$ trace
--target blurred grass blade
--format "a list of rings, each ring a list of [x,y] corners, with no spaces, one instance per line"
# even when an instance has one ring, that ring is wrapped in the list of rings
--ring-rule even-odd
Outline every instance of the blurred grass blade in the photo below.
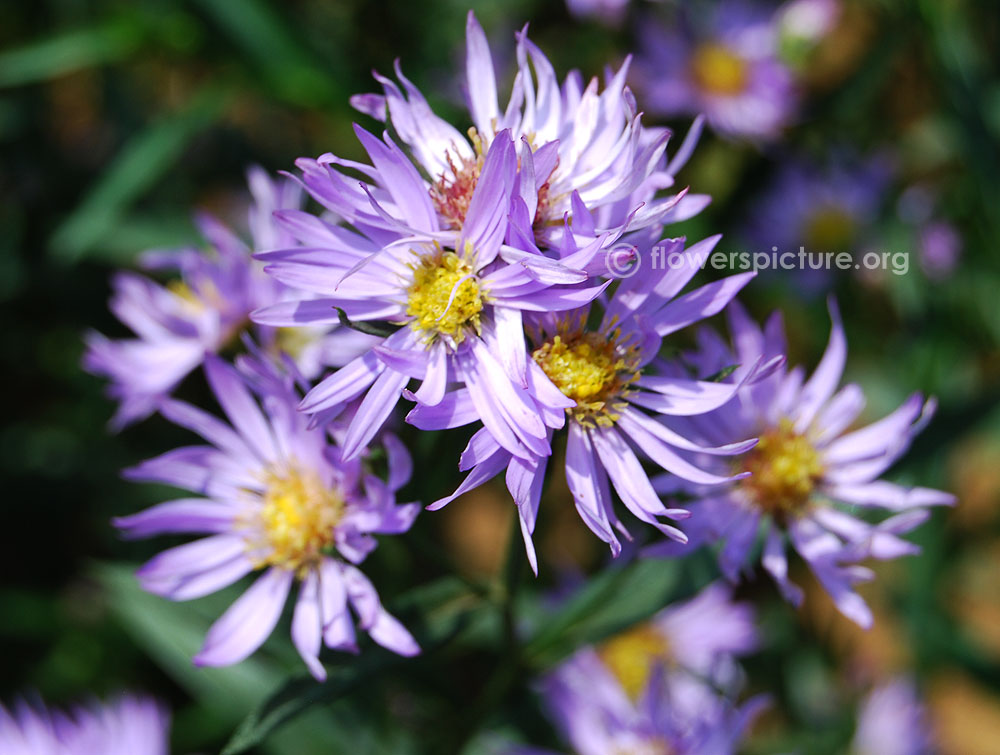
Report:
[[[598,642],[650,616],[669,602],[677,588],[680,575],[675,561],[648,559],[616,569],[607,569],[593,578],[553,616],[546,620],[537,634],[524,648],[523,654],[528,664],[539,669],[546,669],[581,646]]]
[[[329,704],[341,698],[363,683],[373,683],[383,671],[417,660],[396,655],[376,647],[368,647],[356,658],[349,658],[342,666],[328,666],[328,678],[323,684],[309,677],[293,679],[284,684],[270,697],[246,716],[222,751],[222,755],[237,755],[261,744],[281,726],[304,713],[317,704]],[[397,601],[391,610],[417,613],[421,621],[404,621],[412,630],[425,654],[445,645],[451,646],[466,628],[473,627],[478,614],[491,613],[489,604],[453,577],[445,578],[414,589]]]
[[[347,93],[342,91],[332,75],[323,72],[314,62],[304,48],[289,31],[284,21],[265,0],[197,0],[197,2],[256,63],[276,93],[295,104],[309,106],[337,102],[347,98]]]
[[[115,20],[97,27],[68,32],[30,43],[21,47],[0,53],[0,87],[11,87],[43,81],[86,68],[120,60],[138,47],[142,38],[141,26],[122,20]]]
[[[109,594],[109,603],[118,620],[135,640],[178,683],[198,699],[221,715],[237,720],[251,706],[257,705],[267,690],[279,683],[283,675],[277,664],[269,664],[258,657],[227,668],[199,669],[192,664],[191,657],[200,649],[206,630],[216,615],[202,602],[190,603],[183,607],[141,590],[131,568],[121,565],[99,565],[96,571],[97,578]]]
[[[66,262],[78,260],[89,252],[113,231],[127,208],[155,183],[179,158],[192,138],[212,123],[222,112],[227,98],[219,88],[209,87],[197,95],[184,110],[153,124],[130,140],[121,150],[85,199],[56,230],[50,241],[50,249],[54,256]]]

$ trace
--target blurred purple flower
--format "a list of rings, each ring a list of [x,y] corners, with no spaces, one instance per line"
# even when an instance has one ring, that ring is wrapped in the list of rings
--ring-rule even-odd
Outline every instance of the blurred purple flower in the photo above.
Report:
[[[113,280],[114,293],[110,305],[112,312],[137,335],[131,339],[111,340],[96,332],[88,333],[84,366],[90,372],[110,379],[108,394],[121,403],[111,424],[116,430],[148,416],[205,357],[230,346],[249,325],[249,312],[287,297],[288,289],[263,273],[263,266],[252,261],[251,250],[236,234],[211,217],[202,214],[196,218],[201,233],[212,249],[209,254],[196,249],[148,252],[141,258],[146,269],[179,273],[178,280],[163,286],[148,278],[129,272],[118,273]],[[323,337],[325,331],[301,331],[293,334],[268,328],[256,328],[254,334],[260,343],[275,353],[290,353],[307,377],[317,374],[322,365],[337,365],[369,345],[370,340],[354,332],[342,332],[333,340]],[[273,211],[300,206],[300,189],[291,181],[274,182],[259,168],[251,168],[247,176],[254,201],[249,218],[254,250],[261,251],[294,243],[274,221]]]
[[[776,246],[779,253],[798,253],[800,248],[813,256],[808,269],[796,271],[796,281],[810,291],[826,286],[831,274],[825,267],[817,269],[823,254],[848,252],[856,255],[869,240],[887,189],[891,173],[888,157],[878,156],[861,161],[842,154],[826,168],[794,158],[784,162],[773,180],[751,207],[745,233],[755,252],[769,252]]]
[[[619,752],[682,755],[732,755],[751,721],[766,703],[758,697],[740,706],[733,702],[739,687],[720,677],[716,670],[735,666],[735,656],[753,650],[756,643],[752,609],[747,605],[731,603],[726,587],[715,584],[688,602],[664,610],[647,623],[634,627],[594,648],[583,648],[542,682],[542,693],[559,730],[578,755],[605,755]],[[716,686],[722,681],[723,692]]]
[[[851,383],[837,391],[847,357],[847,345],[837,309],[831,300],[832,331],[825,354],[808,381],[801,367],[781,371],[741,388],[736,399],[716,411],[682,421],[674,417],[670,427],[703,443],[724,444],[749,435],[761,437],[758,446],[734,465],[715,463],[716,474],[753,473],[749,478],[725,488],[699,489],[678,476],[659,480],[656,489],[665,494],[682,492],[695,497],[688,529],[693,544],[724,540],[718,559],[725,576],[734,581],[746,566],[759,532],[767,533],[761,562],[791,603],[801,603],[802,589],[789,581],[784,539],[786,534],[843,614],[865,628],[872,624],[871,612],[852,586],[873,577],[871,571],[855,563],[865,558],[890,559],[919,552],[919,547],[899,538],[928,519],[930,506],[954,504],[952,494],[925,488],[905,488],[878,478],[900,457],[933,414],[935,403],[914,393],[894,413],[862,429],[846,432],[864,409],[865,399],[860,387]],[[738,383],[753,364],[786,351],[782,321],[776,312],[762,331],[736,302],[728,310],[734,350],[707,329],[700,334],[700,350],[688,357],[698,370],[716,370],[729,365],[742,365],[731,378]],[[846,511],[846,507],[888,512],[891,516],[873,525]],[[677,549],[671,543],[648,548],[648,554],[674,555]]]
[[[865,700],[859,712],[856,732],[851,745],[851,753],[858,755],[929,755],[934,749],[926,710],[919,699],[913,681],[906,678],[897,678],[874,689]]]
[[[566,4],[570,14],[579,19],[591,19],[608,26],[615,27],[619,26],[625,17],[630,0],[566,0]]]
[[[160,410],[166,418],[202,436],[210,445],[179,448],[125,472],[130,479],[171,485],[205,496],[175,500],[114,521],[130,538],[172,533],[197,533],[209,536],[162,552],[137,571],[143,589],[173,600],[191,600],[220,590],[256,570],[266,570],[210,628],[203,647],[194,660],[197,665],[220,666],[239,662],[255,651],[274,630],[294,581],[300,582],[291,629],[293,642],[315,678],[323,680],[326,672],[318,659],[321,646],[356,652],[355,632],[349,606],[358,614],[360,626],[378,643],[405,656],[420,652],[413,638],[381,605],[374,587],[356,566],[377,546],[373,534],[398,534],[408,530],[419,510],[418,504],[396,505],[395,493],[408,479],[413,466],[404,447],[389,435],[384,440],[389,462],[388,483],[367,472],[360,460],[344,461],[340,449],[328,441],[324,430],[310,430],[296,408],[299,398],[289,381],[250,360],[252,377],[246,377],[211,355],[204,362],[207,378],[231,426],[191,405],[174,400],[163,401]]]
[[[96,702],[75,707],[67,712],[49,709],[40,704],[18,703],[11,712],[0,704],[0,751],[6,755],[142,755],[168,755],[169,714],[161,704],[151,698],[124,694],[114,702],[103,704]]]
[[[678,296],[720,238],[713,237],[684,251],[684,239],[662,241],[664,257],[684,260],[661,274],[634,275],[621,281],[613,297],[604,303],[600,324],[594,329],[590,305],[562,314],[537,314],[526,323],[534,345],[528,365],[528,391],[536,404],[528,418],[544,421],[549,436],[569,421],[565,474],[581,518],[618,555],[622,548],[615,531],[629,535],[614,511],[608,479],[628,509],[638,518],[683,543],[686,535],[660,518],[683,519],[689,514],[682,508],[665,508],[650,484],[631,443],[659,467],[692,482],[709,485],[731,481],[730,475],[708,474],[678,456],[676,449],[731,455],[747,450],[754,442],[743,439],[714,449],[700,446],[665,428],[657,416],[698,414],[716,409],[734,396],[738,386],[656,375],[649,367],[666,336],[722,310],[754,274],[735,275]],[[406,419],[421,429],[444,429],[483,420],[484,427],[474,435],[461,458],[460,469],[472,471],[454,493],[430,505],[431,510],[444,506],[460,495],[505,471],[507,486],[517,506],[528,558],[537,574],[537,564],[532,539],[549,454],[530,449],[529,455],[513,455],[508,448],[517,441],[497,435],[501,422],[475,410],[473,384],[449,393],[434,407],[419,402]],[[499,413],[511,411],[501,403],[493,410]]]
[[[711,9],[702,6],[677,15],[675,27],[668,30],[655,21],[645,22],[640,30],[641,50],[636,62],[636,80],[648,111],[669,117],[704,114],[711,126],[725,136],[755,140],[775,139],[794,116],[798,105],[798,95],[792,74],[777,56],[777,27],[771,10],[740,0],[718,3]]]
[[[931,281],[940,281],[948,278],[958,263],[962,253],[962,239],[954,226],[946,221],[937,220],[928,223],[920,229],[919,234],[920,266]]]

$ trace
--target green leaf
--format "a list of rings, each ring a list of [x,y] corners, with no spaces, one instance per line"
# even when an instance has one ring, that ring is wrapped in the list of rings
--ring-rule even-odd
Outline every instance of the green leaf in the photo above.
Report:
[[[581,646],[598,642],[648,617],[667,604],[678,586],[679,574],[676,562],[649,558],[617,569],[607,569],[593,578],[553,616],[546,618],[542,627],[526,646],[523,653],[529,665],[539,669],[548,668]]]
[[[254,58],[269,84],[279,95],[296,104],[308,106],[337,102],[348,97],[337,84],[334,78],[317,67],[302,45],[288,29],[283,19],[263,0],[197,0],[197,2],[250,57]]]
[[[160,177],[175,164],[192,138],[215,120],[222,111],[227,97],[217,88],[211,87],[204,90],[190,102],[184,110],[150,126],[127,143],[84,200],[57,229],[50,240],[51,252],[63,261],[70,262],[80,259],[112,233],[128,207],[155,184]]]
[[[90,67],[120,60],[137,48],[142,39],[142,29],[137,25],[126,21],[116,20],[94,28],[67,32],[0,53],[0,87],[12,87],[43,81]]]
[[[342,308],[334,307],[341,325],[365,334],[380,337],[387,337],[399,330],[401,326],[377,322],[354,322],[349,319],[346,313]]]

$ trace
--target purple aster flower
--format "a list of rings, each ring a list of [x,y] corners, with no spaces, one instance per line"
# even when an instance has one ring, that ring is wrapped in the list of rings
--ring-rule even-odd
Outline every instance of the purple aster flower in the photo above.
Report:
[[[666,508],[652,487],[633,446],[658,467],[692,482],[708,485],[727,482],[732,476],[707,473],[680,457],[678,448],[732,456],[748,449],[755,441],[743,440],[716,448],[700,447],[661,423],[660,416],[700,414],[717,408],[734,397],[737,386],[682,377],[658,375],[654,360],[665,337],[722,309],[753,276],[751,272],[732,276],[678,296],[719,240],[716,236],[685,250],[683,238],[661,242],[666,259],[684,259],[684,263],[669,267],[663,274],[636,275],[621,281],[613,297],[602,302],[601,312],[591,312],[590,305],[568,312],[535,315],[527,324],[533,345],[527,371],[527,389],[537,405],[531,417],[542,421],[550,434],[568,424],[565,468],[567,482],[582,520],[617,556],[622,548],[616,532],[629,535],[613,508],[611,485],[633,515],[682,543],[687,538],[679,529],[663,521],[687,518],[684,508]],[[428,507],[437,509],[503,471],[518,510],[529,561],[538,573],[532,539],[548,457],[531,449],[527,456],[510,453],[516,439],[499,436],[500,412],[510,411],[501,404],[491,408],[497,418],[480,412],[473,395],[481,388],[472,383],[449,393],[433,407],[420,402],[409,414],[408,421],[425,430],[456,427],[482,419],[484,427],[474,435],[460,460],[460,469],[472,471],[454,493]],[[760,365],[755,364],[745,377],[749,380]]]
[[[735,692],[742,683],[742,674],[734,659],[757,650],[758,642],[753,608],[749,604],[733,602],[729,585],[714,582],[691,599],[665,608],[646,622],[637,625],[609,639],[598,648],[598,655],[630,697],[637,699],[646,687],[657,664],[664,664],[674,672],[683,672],[699,683]]]
[[[373,585],[356,566],[377,546],[373,535],[407,532],[418,512],[418,504],[396,505],[395,492],[408,480],[412,464],[403,446],[391,436],[384,437],[389,464],[387,483],[367,472],[362,460],[347,461],[322,430],[307,429],[306,418],[296,410],[299,398],[287,379],[279,379],[267,366],[255,365],[250,378],[244,378],[234,369],[211,355],[204,364],[208,380],[230,424],[178,400],[165,400],[159,409],[166,418],[201,435],[210,444],[177,449],[127,471],[128,478],[177,486],[202,496],[171,501],[114,521],[130,538],[169,533],[200,533],[207,537],[163,551],[139,569],[138,576],[144,589],[172,600],[190,600],[218,591],[256,570],[264,572],[209,629],[204,645],[194,660],[197,665],[220,666],[239,662],[255,651],[273,631],[295,581],[299,584],[291,630],[293,642],[315,678],[326,678],[318,656],[322,646],[355,652],[357,645],[349,605],[358,615],[360,625],[377,643],[406,656],[420,651],[410,634],[382,607]]]
[[[912,680],[905,678],[897,678],[874,689],[864,701],[859,712],[856,732],[851,745],[851,752],[860,755],[927,755],[935,750],[925,709],[918,697]]]
[[[648,110],[668,117],[703,113],[711,126],[726,136],[759,140],[773,139],[792,118],[797,107],[798,96],[791,71],[777,58],[777,29],[773,15],[749,3],[739,1],[718,3],[711,12],[701,9],[677,16],[678,27],[668,31],[656,23],[645,23],[640,31],[642,50],[637,60],[637,87],[642,90]]]
[[[484,155],[500,132],[508,131],[521,152],[521,168],[514,194],[524,201],[539,248],[555,246],[570,227],[563,221],[576,213],[580,202],[594,214],[597,229],[609,230],[628,227],[632,230],[687,219],[708,205],[707,195],[656,194],[673,186],[674,176],[691,154],[700,132],[700,120],[668,164],[665,151],[670,132],[664,128],[643,129],[633,95],[625,83],[631,59],[608,76],[603,92],[595,78],[585,85],[579,71],[571,72],[560,86],[554,68],[542,51],[528,39],[526,28],[516,35],[517,72],[507,106],[499,108],[496,78],[487,38],[471,10],[467,22],[465,86],[471,121],[468,137],[434,114],[420,91],[395,67],[402,89],[393,81],[376,73],[385,95],[359,95],[352,101],[359,110],[391,123],[431,182],[428,186],[434,206],[446,224],[461,226],[471,193],[481,173]]]
[[[842,155],[825,167],[795,159],[787,161],[752,209],[746,232],[757,251],[767,251],[776,246],[779,252],[797,252],[801,246],[809,254],[854,252],[869,239],[872,227],[882,206],[890,175],[889,162],[885,156],[877,156],[861,161],[846,155]]]
[[[17,704],[12,711],[0,705],[0,751],[8,755],[160,755],[168,754],[169,714],[161,704],[150,698],[125,694],[114,702],[106,704],[94,703],[78,706],[67,712],[47,709],[44,705]]]
[[[126,272],[115,275],[110,310],[135,333],[134,339],[110,340],[98,333],[88,333],[84,366],[90,372],[110,379],[109,395],[121,403],[112,423],[117,430],[149,415],[208,354],[216,353],[236,341],[249,324],[250,311],[288,296],[288,289],[263,273],[262,267],[251,259],[252,250],[235,234],[213,218],[202,215],[195,219],[212,252],[208,254],[196,249],[147,252],[142,258],[143,265],[153,271],[168,271],[179,278],[164,286],[144,276]],[[322,338],[323,331],[301,330],[293,333],[258,327],[253,334],[269,351],[293,354],[302,372],[315,376],[323,365],[340,365],[368,346],[371,339],[355,332],[342,332],[334,339]],[[263,170],[254,167],[247,174],[254,201],[249,218],[254,250],[262,251],[295,243],[272,217],[275,210],[300,206],[300,189],[292,181],[272,182]]]
[[[314,294],[314,299],[275,305],[253,313],[254,321],[275,327],[337,323],[341,312],[355,322],[387,320],[402,327],[320,383],[303,399],[302,410],[328,418],[336,416],[348,401],[364,396],[343,440],[345,459],[355,457],[386,421],[411,379],[423,381],[413,395],[424,404],[437,405],[450,382],[467,382],[477,410],[490,421],[498,416],[497,434],[514,455],[549,454],[546,428],[528,396],[522,313],[558,311],[579,306],[599,294],[604,286],[587,283],[595,254],[615,237],[590,234],[588,244],[557,259],[504,243],[509,234],[523,234],[530,225],[524,203],[514,199],[517,182],[532,157],[522,150],[521,167],[509,130],[494,135],[459,228],[443,225],[423,177],[387,134],[383,142],[357,126],[356,132],[372,161],[372,166],[350,163],[328,154],[318,160],[298,160],[304,185],[332,214],[350,224],[350,229],[302,212],[277,213],[304,246],[259,255],[274,278]],[[340,169],[354,168],[371,179],[371,184],[346,179]]]
[[[560,732],[579,755],[602,755],[619,752],[721,755],[733,753],[746,728],[766,702],[760,697],[741,705],[733,703],[739,686],[731,683],[736,656],[750,651],[757,646],[751,607],[730,602],[727,587],[715,584],[688,602],[666,609],[646,623],[630,629],[594,648],[583,648],[542,682],[542,693]],[[720,689],[718,670],[723,669],[728,676]]]
[[[849,384],[837,391],[846,360],[847,346],[837,309],[831,300],[832,331],[826,353],[809,379],[801,368],[779,371],[753,384],[744,384],[734,401],[709,414],[671,421],[671,428],[703,443],[724,444],[748,435],[761,437],[753,451],[734,463],[709,466],[717,475],[750,472],[751,476],[734,485],[713,489],[697,488],[678,476],[658,481],[657,490],[666,494],[682,492],[695,497],[688,529],[692,543],[724,541],[718,560],[726,577],[734,581],[747,563],[759,533],[765,533],[762,566],[776,581],[785,598],[798,606],[803,591],[788,579],[785,536],[812,570],[843,614],[865,628],[871,625],[872,614],[853,586],[874,576],[857,562],[865,558],[890,559],[918,552],[920,548],[900,538],[927,519],[929,506],[953,504],[952,494],[921,487],[907,488],[879,479],[906,450],[933,413],[935,404],[914,393],[892,414],[866,427],[849,431],[866,405],[860,386]],[[729,310],[733,350],[711,331],[700,333],[700,350],[688,357],[696,369],[717,369],[727,365],[744,365],[732,375],[738,381],[751,363],[786,351],[781,317],[775,313],[762,331],[736,303]],[[874,525],[856,515],[859,509],[890,514]],[[651,547],[650,553],[673,554],[672,543]],[[701,458],[705,465],[712,465],[711,457]]]

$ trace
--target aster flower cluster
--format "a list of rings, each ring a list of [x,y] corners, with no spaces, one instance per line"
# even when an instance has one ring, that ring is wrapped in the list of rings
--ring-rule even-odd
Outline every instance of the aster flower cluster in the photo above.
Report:
[[[204,597],[253,575],[253,581],[212,626],[194,663],[217,667],[245,660],[271,635],[291,601],[291,640],[313,677],[326,679],[322,650],[359,652],[359,631],[402,657],[421,652],[416,638],[386,609],[362,568],[381,536],[406,536],[420,505],[396,501],[414,471],[408,450],[392,431],[405,406],[405,422],[422,431],[473,431],[456,467],[467,476],[426,508],[436,510],[501,474],[515,506],[528,562],[540,571],[533,538],[549,468],[560,464],[578,516],[612,552],[677,557],[704,545],[716,549],[722,575],[735,583],[759,561],[791,603],[803,597],[789,576],[786,542],[804,559],[845,615],[867,627],[872,616],[852,587],[872,574],[858,562],[915,553],[903,536],[926,519],[929,507],[952,503],[949,494],[880,480],[930,418],[935,404],[916,394],[886,419],[853,431],[865,398],[856,384],[837,390],[848,354],[835,305],[829,348],[811,377],[787,367],[780,317],[760,329],[734,300],[754,273],[691,284],[720,239],[669,238],[667,226],[698,214],[710,200],[675,185],[675,176],[696,148],[701,118],[675,149],[670,131],[646,126],[627,82],[629,58],[601,82],[572,73],[562,81],[524,29],[516,35],[516,69],[509,98],[501,107],[487,37],[471,13],[466,29],[468,120],[459,129],[437,116],[397,62],[393,78],[375,74],[382,91],[353,97],[355,108],[385,125],[381,134],[355,125],[365,162],[328,154],[296,161],[297,170],[277,181],[251,171],[250,242],[205,216],[198,222],[210,249],[146,254],[147,266],[181,276],[166,286],[128,272],[116,278],[112,310],[135,336],[121,341],[89,336],[86,369],[110,379],[117,428],[156,413],[202,439],[130,468],[127,478],[178,487],[183,497],[114,520],[124,537],[198,536],[152,557],[136,574],[143,589],[175,602]],[[738,703],[743,675],[735,658],[756,648],[752,611],[717,583],[695,598],[572,658],[542,685],[558,725],[578,752],[730,753],[761,702]],[[695,53],[695,78],[711,91],[704,104],[710,121],[769,133],[784,113],[748,125],[740,97],[787,86],[756,36],[724,36]],[[176,398],[186,375],[201,370],[223,416]],[[699,329],[696,350],[681,353],[676,334],[724,311],[729,315],[732,346],[711,330]],[[631,275],[654,252],[677,263]],[[887,515],[878,522],[857,516],[858,507]],[[753,72],[734,54],[756,55]]]

